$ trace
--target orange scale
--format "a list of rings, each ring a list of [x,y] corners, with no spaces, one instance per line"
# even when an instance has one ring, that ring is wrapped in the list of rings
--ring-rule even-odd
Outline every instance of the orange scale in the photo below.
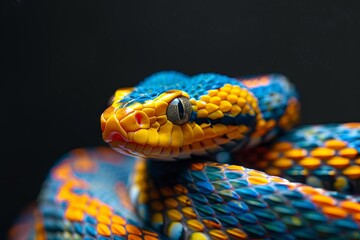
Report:
[[[103,223],[104,224],[109,225],[111,222],[110,218],[106,215],[102,214],[101,214],[97,216],[97,220],[99,223]]]
[[[341,208],[333,206],[327,206],[322,208],[323,213],[331,217],[340,218],[345,218],[348,214],[348,212]]]
[[[160,238],[152,236],[148,235],[145,235],[144,238],[144,240],[157,240]]]
[[[302,158],[306,156],[307,154],[307,150],[299,148],[293,148],[295,149],[291,149],[285,152],[285,157],[297,160]]]
[[[353,162],[357,165],[360,165],[360,158],[358,158]]]
[[[56,196],[59,201],[63,201],[65,200],[70,201],[72,199],[73,195],[72,193],[67,190],[62,188],[63,189],[60,189]]]
[[[137,183],[137,188],[138,186],[139,190],[147,190],[148,188],[148,183],[143,181]]]
[[[274,166],[279,168],[282,169],[286,169],[292,166],[293,165],[293,161],[291,159],[285,158],[281,158],[277,160],[273,163]]]
[[[305,194],[310,195],[315,195],[313,196],[320,194],[320,191],[319,190],[309,186],[303,185],[305,186],[301,186],[297,189],[300,189],[298,190]]]
[[[310,169],[314,169],[318,168],[321,164],[321,160],[317,158],[311,157],[306,157],[300,161],[299,164],[304,167]]]
[[[275,176],[271,176],[270,179],[272,182],[280,183],[284,183],[287,184],[288,182],[289,181],[285,179],[280,177]]]
[[[239,229],[235,228],[231,229],[227,229],[226,232],[232,237],[236,239],[248,239],[248,238],[247,234],[243,231]]]
[[[137,183],[143,181],[146,177],[146,175],[144,174],[135,174],[133,178],[133,182]]]
[[[343,168],[349,165],[350,164],[350,160],[348,158],[338,157],[340,156],[336,156],[332,158],[327,161],[327,164],[334,167],[339,169],[342,168]]]
[[[111,232],[108,226],[104,224],[100,223],[97,226],[97,230],[98,234],[102,235],[103,236],[107,236],[107,237],[111,235]]]
[[[124,225],[126,223],[125,219],[117,215],[113,215],[115,216],[112,216],[111,221],[112,219],[112,223],[114,223]]]
[[[62,189],[65,189],[69,191],[75,186],[74,180],[73,182],[70,178],[68,181],[64,182],[63,187],[62,185]]]
[[[96,199],[92,199],[90,202],[90,205],[96,206],[97,207],[101,205],[102,204],[100,200]]]
[[[272,129],[276,126],[276,121],[272,119],[268,121],[266,125],[266,128],[268,131]]]
[[[81,197],[81,201],[84,203],[89,203],[91,199],[91,197],[90,196],[86,194],[82,194]]]
[[[74,162],[74,166],[73,164],[75,170],[81,172],[90,172],[94,170],[95,170],[96,164],[95,162],[90,160],[87,158],[81,158]]]
[[[178,184],[174,187],[174,191],[175,189],[176,193],[181,194],[186,194],[188,193],[188,189],[182,185]]]
[[[244,167],[236,165],[230,165],[226,167],[226,169],[236,171],[243,171],[244,169]]]
[[[335,154],[335,150],[328,148],[316,148],[310,152],[311,156],[315,157],[316,158],[326,159],[334,156]]]
[[[88,154],[87,150],[80,148],[76,149],[75,149],[71,151],[71,155],[74,155],[72,156],[78,158],[83,157],[87,157],[88,155]]]
[[[176,208],[178,206],[178,202],[173,198],[166,198],[165,200],[165,204],[167,207],[168,208]]]
[[[206,227],[210,228],[214,229],[212,228],[220,229],[221,227],[222,226],[218,223],[210,220],[204,219],[202,221]]]
[[[355,213],[357,214],[353,214],[353,216],[354,220],[360,223],[360,213]]]
[[[143,204],[147,202],[149,198],[146,192],[143,191],[145,190],[141,191],[140,192],[138,196],[138,200],[137,198],[138,203]]]
[[[129,234],[127,238],[129,240],[142,240],[142,238],[138,236],[133,234]]]
[[[145,161],[138,161],[135,166],[136,167],[134,167],[136,171],[146,170],[146,166]]]
[[[160,189],[160,193],[161,192],[163,196],[168,197],[170,197],[174,195],[174,191],[169,187],[164,187]]]
[[[360,178],[360,166],[354,165],[355,166],[351,166],[343,170],[343,174],[349,177],[350,178],[355,179]]]
[[[340,156],[349,158],[353,158],[357,156],[358,152],[355,148],[346,148],[339,150],[339,152],[338,152]]]
[[[112,116],[115,111],[115,107],[111,106],[109,107],[104,111],[102,115],[104,118],[106,120]]]
[[[197,216],[196,212],[190,207],[183,207],[185,208],[181,208],[183,209],[181,210],[184,215],[188,218],[191,219],[196,218]]]
[[[279,152],[275,151],[269,151],[269,152],[265,154],[265,156],[266,160],[267,160],[271,161],[279,158],[280,156]]]
[[[319,205],[326,206],[334,206],[338,203],[337,202],[334,198],[328,196],[322,195],[314,195],[311,199],[313,202]]]
[[[156,237],[160,236],[155,232],[152,232],[147,230],[143,230],[143,234],[150,235]]]
[[[266,177],[267,175],[263,172],[255,170],[250,170],[248,173],[249,176],[255,176]]]
[[[126,231],[124,227],[122,225],[116,224],[112,224],[111,227],[111,232],[114,234],[122,236],[126,235]]]
[[[210,230],[209,233],[212,238],[216,240],[225,240],[229,239],[227,235],[222,231],[221,230],[213,229],[215,230]]]
[[[258,185],[263,185],[269,183],[269,181],[266,177],[260,176],[250,176],[249,178],[248,176],[248,180],[251,184]]]
[[[339,150],[346,147],[347,145],[347,143],[343,141],[335,139],[330,139],[332,140],[327,140],[324,144],[325,147],[330,148],[335,150]]]
[[[37,240],[44,240],[46,239],[45,235],[46,237],[45,229],[43,224],[43,220],[40,216],[36,216],[34,226],[37,236]],[[18,230],[18,228],[14,228],[16,229],[11,229],[11,233],[14,234],[14,233],[18,234],[19,233],[15,230]],[[37,213],[36,215],[38,215]],[[13,231],[15,232],[12,232]]]
[[[72,171],[72,170],[69,164],[63,164],[56,168],[52,171],[52,175],[56,178],[60,180],[66,180],[73,176]]]
[[[281,117],[279,123],[279,125],[283,128],[288,129],[290,128],[290,124],[289,117],[286,115],[285,115]]]
[[[350,212],[356,213],[360,213],[360,203],[355,202],[351,201],[345,201],[341,202],[340,206],[344,209]]]
[[[76,209],[72,208],[67,208],[66,212],[65,213],[65,218],[66,218],[71,221],[79,221],[79,222],[83,221],[84,217],[84,212],[81,210],[74,208]]]
[[[195,163],[191,164],[191,170],[199,171],[203,170],[205,165],[203,164],[205,163]]]
[[[176,221],[181,221],[181,220],[183,217],[181,213],[176,209],[171,209],[167,211],[167,214],[171,220]]]
[[[126,227],[127,232],[141,236],[142,234],[140,230],[136,226],[129,224],[127,224]]]
[[[226,164],[220,165],[219,163],[215,162],[208,162],[207,161],[206,166],[216,166],[219,170],[220,171],[223,165],[224,166],[228,166],[228,164]]]
[[[192,230],[197,231],[202,231],[204,230],[204,226],[199,220],[193,219],[191,219],[187,221],[187,224]]]
[[[98,211],[96,207],[89,207],[85,209],[85,211],[88,215],[92,216],[96,216],[98,213]]]
[[[360,128],[360,123],[358,122],[352,122],[350,123],[346,123],[342,125],[349,128]]]
[[[72,179],[68,182],[70,183],[72,187],[82,188],[84,189],[88,188],[88,183],[82,180],[75,178]]]
[[[292,144],[288,142],[279,142],[281,143],[276,143],[273,147],[273,149],[280,151],[284,151],[289,150],[292,148]]]
[[[77,209],[82,210],[82,211],[86,210],[87,206],[86,204],[75,202],[77,201],[70,201],[69,204],[68,208]]]
[[[99,212],[105,215],[111,216],[113,214],[112,211],[112,209],[108,206],[104,205],[99,208]]]
[[[73,195],[72,200],[71,198],[72,203],[70,203],[80,207],[81,206],[86,206],[87,203],[89,198],[84,195],[81,196],[77,195]]]
[[[281,170],[277,168],[273,167],[271,167],[266,170],[266,171],[269,175],[280,176],[281,174]],[[271,180],[273,180],[272,177]]]

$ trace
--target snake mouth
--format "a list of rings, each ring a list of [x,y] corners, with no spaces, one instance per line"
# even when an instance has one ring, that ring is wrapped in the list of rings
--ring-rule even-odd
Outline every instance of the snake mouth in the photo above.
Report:
[[[101,121],[102,135],[105,142],[109,143],[113,141],[121,141],[130,142],[134,140],[140,143],[144,140],[147,140],[142,138],[145,133],[150,126],[150,120],[146,113],[139,110],[135,110],[127,108],[123,108],[115,109],[114,107],[110,107],[101,115]],[[137,132],[136,136],[133,134]]]

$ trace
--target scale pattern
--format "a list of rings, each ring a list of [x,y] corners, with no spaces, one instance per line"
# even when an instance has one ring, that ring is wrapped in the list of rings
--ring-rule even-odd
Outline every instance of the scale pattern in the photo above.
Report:
[[[119,155],[108,148],[86,149],[77,149],[64,156],[51,171],[43,187],[35,207],[22,217],[10,232],[10,239],[96,239],[100,240],[141,239],[150,240],[163,239],[269,239],[360,239],[360,206],[358,197],[341,193],[341,191],[355,193],[358,189],[359,124],[332,125],[302,128],[292,131],[282,139],[273,141],[275,137],[289,130],[298,123],[300,106],[296,90],[283,75],[275,74],[237,78],[209,73],[190,77],[178,72],[161,72],[151,76],[134,88],[119,89],[112,99],[110,105],[101,116],[101,128],[103,137],[116,151],[137,157]],[[340,192],[332,192],[298,183],[293,183],[282,178],[240,166],[241,161],[267,171],[272,168],[273,173],[281,175],[292,167],[304,167],[304,171],[292,171],[297,177],[306,171],[310,173],[305,182],[326,188],[334,188]],[[174,116],[168,117],[168,109],[175,99],[180,98],[192,107],[184,116],[184,106],[177,104],[178,117],[189,116],[184,123],[177,124],[170,121]],[[334,183],[328,182],[327,174],[338,177]],[[268,144],[261,148],[252,148],[261,144]],[[289,169],[281,168],[290,162]],[[256,162],[249,161],[262,155]],[[336,170],[327,172],[329,166]],[[236,165],[227,164],[235,161]]]
[[[134,177],[134,182],[131,186],[131,196],[142,218],[147,220],[154,228],[163,233],[171,239],[306,239],[360,239],[360,204],[351,196],[290,182],[282,178],[271,176],[259,171],[245,168],[241,166],[206,162],[188,163],[175,162],[165,163],[143,161],[138,163]]]
[[[160,239],[158,234],[144,227],[142,223],[138,218],[127,196],[127,191],[126,186],[128,177],[131,172],[134,161],[131,157],[121,156],[108,148],[99,148],[95,149],[77,149],[64,156],[57,165],[52,170],[47,181],[45,182],[41,193],[38,200],[38,207],[34,210],[35,228],[34,236],[38,239],[85,239],[90,240],[94,239],[103,240],[111,239],[115,240],[128,239],[137,240],[141,239],[152,240]]]
[[[349,123],[345,124],[332,124],[309,126],[305,126],[292,131],[279,139],[274,143],[264,146],[259,147],[246,153],[237,154],[234,163],[264,171],[272,175],[281,176],[292,181],[305,183],[314,186],[351,194],[358,194],[360,190],[360,123]]]

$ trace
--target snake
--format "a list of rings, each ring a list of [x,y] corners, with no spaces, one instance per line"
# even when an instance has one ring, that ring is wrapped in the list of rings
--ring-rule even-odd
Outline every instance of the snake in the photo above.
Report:
[[[65,154],[51,170],[35,203],[17,221],[9,232],[9,239],[59,239],[112,240],[129,239],[133,240],[178,239],[205,240],[250,239],[360,239],[360,123],[355,122],[311,125],[300,126],[300,97],[294,85],[282,74],[270,74],[233,77],[212,73],[207,73],[190,76],[174,71],[165,71],[151,75],[134,87],[117,89],[100,118],[102,138],[111,147],[80,148]]]

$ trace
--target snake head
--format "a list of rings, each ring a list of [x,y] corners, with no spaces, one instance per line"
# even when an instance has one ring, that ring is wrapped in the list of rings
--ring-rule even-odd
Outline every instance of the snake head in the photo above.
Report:
[[[267,125],[262,116],[257,99],[248,88],[244,85],[239,80],[216,74],[201,74],[193,77],[189,77],[177,72],[160,72],[149,77],[134,88],[120,89],[115,93],[110,105],[101,116],[101,126],[103,139],[119,152],[149,158],[173,160],[198,156],[214,156],[214,154],[224,150],[228,151],[240,147],[248,140],[250,133],[259,135],[266,130]]]

